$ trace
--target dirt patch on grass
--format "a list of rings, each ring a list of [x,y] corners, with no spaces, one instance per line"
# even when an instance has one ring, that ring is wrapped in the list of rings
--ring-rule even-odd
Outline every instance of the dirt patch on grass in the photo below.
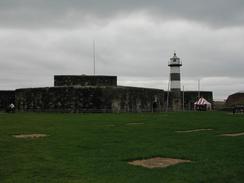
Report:
[[[241,133],[235,133],[223,134],[220,136],[227,136],[232,137],[239,136],[243,136],[244,134],[244,132],[239,132]]]
[[[177,159],[169,158],[155,157],[153,158],[141,160],[136,160],[128,162],[129,164],[137,166],[140,166],[152,169],[153,168],[166,168],[166,167],[182,163],[189,163],[192,161],[188,160]]]
[[[175,132],[180,133],[189,133],[194,132],[205,131],[209,131],[214,129],[193,129],[191,130],[177,131]]]
[[[17,138],[21,138],[26,139],[27,138],[31,139],[40,138],[48,136],[47,134],[20,134],[18,135],[13,135],[13,137]]]

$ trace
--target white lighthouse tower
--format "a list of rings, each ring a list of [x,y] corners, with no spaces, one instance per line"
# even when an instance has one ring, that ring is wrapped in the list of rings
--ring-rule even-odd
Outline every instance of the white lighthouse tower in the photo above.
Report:
[[[177,57],[175,52],[174,51],[174,56],[172,58],[171,57],[168,65],[170,68],[170,86],[172,106],[173,111],[179,111],[181,108],[181,81],[180,72],[180,68],[182,65],[180,58]]]

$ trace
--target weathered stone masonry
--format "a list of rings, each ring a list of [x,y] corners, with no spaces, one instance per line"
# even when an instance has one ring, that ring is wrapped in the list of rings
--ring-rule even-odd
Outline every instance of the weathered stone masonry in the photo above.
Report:
[[[97,76],[80,75],[82,76],[76,75],[57,75],[55,76],[54,77],[54,86],[117,86],[117,76],[102,76],[96,75]]]
[[[25,111],[48,112],[142,112],[161,111],[163,103],[163,91],[161,90],[147,89],[131,87],[95,87],[90,86],[86,87],[56,87],[44,88],[26,89],[22,89],[16,90],[16,104],[19,111]]]
[[[164,99],[164,90],[141,88],[133,87],[117,86],[117,76],[88,76],[84,75],[78,76],[69,76],[54,76],[54,87],[21,89],[17,89],[15,93],[16,99],[15,103],[18,111],[52,112],[150,112],[163,111]]]

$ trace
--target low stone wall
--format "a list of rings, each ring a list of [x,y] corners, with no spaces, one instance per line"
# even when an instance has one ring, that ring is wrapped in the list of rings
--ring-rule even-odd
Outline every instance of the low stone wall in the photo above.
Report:
[[[184,109],[187,110],[194,110],[194,104],[198,99],[198,91],[185,91],[184,94]],[[208,101],[213,104],[213,95],[212,91],[200,91],[200,96],[204,98]],[[169,105],[168,109],[169,111],[172,110],[172,92],[169,92]],[[181,103],[181,107],[180,105],[181,111],[183,108],[183,94],[182,90],[180,95]],[[165,104],[164,107],[166,110],[167,106],[167,93],[166,91],[164,96],[165,100]]]
[[[54,77],[54,86],[117,86],[117,76],[104,76],[94,75],[96,76],[88,75],[57,75],[55,76]]]
[[[47,112],[140,112],[163,111],[164,95],[163,90],[128,87],[94,87],[90,86],[88,87],[58,87],[40,88],[20,89],[16,90],[16,104],[17,110],[22,111]]]
[[[12,103],[15,104],[15,91],[0,91],[0,111],[5,111],[8,106]]]

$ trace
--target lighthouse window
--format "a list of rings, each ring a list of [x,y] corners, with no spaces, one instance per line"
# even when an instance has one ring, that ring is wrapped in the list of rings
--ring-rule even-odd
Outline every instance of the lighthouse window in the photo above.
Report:
[[[176,59],[173,59],[173,62],[176,62]]]

